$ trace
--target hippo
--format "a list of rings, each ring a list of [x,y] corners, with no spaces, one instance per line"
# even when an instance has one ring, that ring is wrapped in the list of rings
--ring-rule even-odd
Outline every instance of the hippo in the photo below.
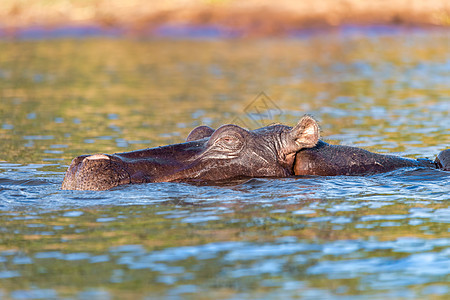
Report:
[[[296,153],[301,149],[314,147],[318,143],[319,133],[319,128],[316,121],[311,116],[303,116],[296,126],[292,127],[279,124],[268,126],[251,131],[232,124],[224,125],[215,130],[205,126],[194,129],[189,135],[186,142],[154,148],[121,153],[86,155],[80,156],[74,159],[68,169],[62,184],[62,189],[79,190],[106,190],[122,184],[176,181],[216,181],[239,178],[264,177],[285,177],[293,175],[292,170]]]
[[[215,182],[232,179],[263,177],[289,177],[303,175],[335,176],[340,175],[363,175],[391,171],[399,168],[412,167],[440,169],[450,171],[450,149],[442,151],[434,161],[426,159],[412,159],[370,152],[361,148],[329,144],[321,140],[318,123],[310,116],[306,115],[293,127],[279,124],[272,125],[253,130],[249,130],[232,124],[224,125],[216,129],[206,126],[200,126],[192,130],[185,142],[176,144],[123,153],[84,155],[74,158],[65,175],[61,189],[70,190],[106,190],[121,185],[135,183],[197,181],[210,181]]]

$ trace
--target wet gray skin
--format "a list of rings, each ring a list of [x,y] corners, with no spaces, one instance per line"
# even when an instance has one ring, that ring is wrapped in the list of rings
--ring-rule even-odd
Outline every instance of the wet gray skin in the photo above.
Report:
[[[300,149],[296,154],[292,174],[295,175],[312,175],[327,176],[350,175],[363,175],[387,172],[400,168],[411,167],[437,168],[446,171],[450,171],[450,148],[439,153],[434,162],[428,159],[420,159],[416,160],[392,155],[387,155],[370,152],[361,148],[338,145],[332,145],[319,140],[315,147]],[[194,137],[207,137],[209,133],[215,130],[206,126],[200,126],[193,130],[188,137],[188,140]]]
[[[296,155],[296,159],[294,165],[294,171],[295,175],[318,175],[325,176],[348,175],[361,175],[388,172],[396,169],[408,167],[415,167],[438,168],[445,170],[449,170],[450,164],[447,160],[445,167],[439,163],[438,159],[434,162],[427,159],[420,159],[416,160],[392,155],[379,154],[355,147],[336,145],[331,145],[320,140],[314,148],[300,150]],[[445,150],[438,156],[450,156],[449,151]]]
[[[363,175],[387,172],[400,168],[411,167],[437,168],[446,171],[450,171],[450,148],[439,153],[434,162],[427,159],[420,159],[416,160],[392,155],[387,155],[370,152],[361,148],[338,145],[332,145],[319,140],[315,147],[300,149],[296,154],[292,174],[295,175],[312,175],[327,176],[350,175]],[[207,137],[215,130],[206,126],[200,126],[193,130],[188,137],[188,140],[194,137]]]
[[[110,155],[103,154],[79,156],[73,160],[64,178],[62,189],[87,190],[105,190],[120,185],[134,183],[201,180],[206,181],[218,181],[235,178],[268,177],[286,177],[296,175],[316,175],[325,176],[374,174],[407,167],[420,167],[450,170],[450,149],[442,151],[435,160],[421,159],[417,160],[390,155],[379,154],[355,147],[332,145],[319,140],[319,130],[317,122],[309,116],[304,116],[294,128],[283,125],[273,125],[250,131],[235,125],[225,125],[215,130],[207,126],[200,126],[191,131],[185,143]]]
[[[304,116],[294,128],[283,125],[273,125],[250,131],[235,125],[224,125],[216,130],[205,126],[198,127],[192,131],[185,143],[123,153],[87,155],[79,156],[73,160],[67,171],[61,189],[76,190],[106,190],[119,185],[135,183],[200,180],[205,181],[217,181],[236,178],[255,177],[285,177],[293,175],[293,166],[296,154],[299,150],[313,147],[317,144],[319,137],[319,130],[317,122],[309,116]]]

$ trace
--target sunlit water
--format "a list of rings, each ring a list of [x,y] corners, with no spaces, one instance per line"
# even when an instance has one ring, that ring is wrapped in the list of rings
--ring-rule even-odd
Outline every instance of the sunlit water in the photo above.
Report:
[[[183,141],[193,127],[202,123],[215,127],[232,122],[252,128],[280,121],[292,125],[305,113],[313,114],[321,123],[323,138],[333,143],[358,146],[374,151],[412,157],[435,157],[439,151],[449,147],[450,54],[448,33],[415,31],[391,34],[368,32],[333,33],[272,40],[132,40],[107,38],[1,41],[0,47],[0,298],[9,299],[324,299],[448,299],[450,271],[449,200],[450,173],[434,170],[409,169],[362,177],[309,177],[237,181],[218,186],[164,183],[125,186],[102,192],[59,190],[63,175],[71,159],[80,154],[121,152]]]

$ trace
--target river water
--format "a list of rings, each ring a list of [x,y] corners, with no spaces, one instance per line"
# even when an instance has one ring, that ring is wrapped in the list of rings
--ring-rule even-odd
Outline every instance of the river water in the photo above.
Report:
[[[434,159],[438,152],[449,147],[450,109],[450,39],[448,32],[415,30],[393,32],[387,29],[326,32],[296,35],[283,39],[240,40],[213,38],[139,38],[101,37],[1,40],[0,46],[0,299],[420,299],[448,299],[450,271],[450,173],[434,170],[408,169],[370,176],[309,177],[239,181],[219,185],[172,183],[129,185],[102,192],[59,190],[64,173],[72,158],[81,154],[121,152],[181,142],[193,127],[204,124],[216,127],[226,123],[235,123],[252,129],[275,122],[292,125],[307,112],[320,121],[322,138],[331,143],[362,147],[368,150],[416,158],[423,157]]]

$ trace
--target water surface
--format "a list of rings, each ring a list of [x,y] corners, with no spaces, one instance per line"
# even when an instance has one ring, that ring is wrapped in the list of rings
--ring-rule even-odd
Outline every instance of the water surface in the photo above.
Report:
[[[193,185],[182,183],[162,183],[124,186],[104,192],[59,190],[63,175],[71,159],[79,154],[123,152],[182,141],[194,126],[205,124],[215,127],[231,122],[252,128],[276,122],[292,125],[306,112],[320,120],[324,139],[333,143],[363,147],[369,150],[411,157],[433,157],[449,145],[450,56],[448,35],[442,32],[414,31],[407,33],[386,34],[377,32],[338,34],[334,33],[284,39],[249,40],[117,39],[106,38],[0,41],[0,298],[11,299],[245,299],[446,299],[450,293],[448,283],[450,271],[449,200],[450,174],[435,170],[408,169],[364,177],[309,177],[239,181],[223,185]]]

